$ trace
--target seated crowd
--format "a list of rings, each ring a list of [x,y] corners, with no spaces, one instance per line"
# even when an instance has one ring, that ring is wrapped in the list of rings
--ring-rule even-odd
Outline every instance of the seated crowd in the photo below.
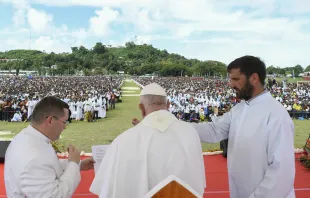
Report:
[[[211,121],[215,117],[219,116],[228,111],[236,104],[239,102],[234,91],[229,86],[229,80],[227,79],[210,78],[206,79],[202,78],[180,77],[137,77],[133,79],[143,86],[154,82],[159,84],[167,90],[168,96],[171,103],[170,111],[180,119],[192,122],[207,120]],[[274,79],[266,79],[266,87],[271,93],[288,111],[292,118],[301,119],[309,119],[310,117],[309,109],[310,101],[310,83],[302,83],[297,86],[297,83],[287,83],[286,79],[281,82],[278,82]]]
[[[120,88],[123,78],[119,77],[104,76],[86,77],[35,77],[29,78],[18,76],[0,76],[0,121],[7,121],[11,122],[26,121],[30,119],[35,106],[43,97],[50,95],[57,96],[67,103],[68,103],[70,107],[71,119],[93,121],[100,118],[105,118],[107,109],[114,109],[116,101],[121,99],[121,93]]]

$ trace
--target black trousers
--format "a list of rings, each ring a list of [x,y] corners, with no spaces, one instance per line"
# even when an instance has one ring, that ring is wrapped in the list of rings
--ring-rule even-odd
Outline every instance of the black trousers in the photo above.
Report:
[[[98,115],[98,111],[94,111],[93,118],[93,119],[97,119],[95,120],[99,119]]]
[[[226,158],[227,158],[228,143],[228,139],[224,139],[226,140],[222,140],[220,143],[220,147],[223,151],[222,156]]]

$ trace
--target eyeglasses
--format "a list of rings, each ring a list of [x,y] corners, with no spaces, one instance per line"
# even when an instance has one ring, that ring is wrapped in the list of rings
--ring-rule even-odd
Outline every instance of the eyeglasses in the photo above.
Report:
[[[68,125],[69,123],[69,121],[65,121],[55,116],[51,116],[54,118],[63,122],[63,124]],[[47,116],[46,118],[48,118]]]

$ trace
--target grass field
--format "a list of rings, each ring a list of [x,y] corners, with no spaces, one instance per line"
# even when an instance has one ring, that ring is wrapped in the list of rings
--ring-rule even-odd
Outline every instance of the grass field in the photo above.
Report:
[[[299,81],[303,81],[305,80],[301,77],[298,77],[294,78],[287,78],[288,83],[295,83]],[[276,81],[283,82],[281,81],[285,78],[276,78]]]
[[[61,139],[57,142],[61,145],[59,149],[64,150],[70,144],[76,145],[80,151],[91,152],[91,146],[101,144],[109,144],[120,134],[132,126],[131,119],[135,117],[141,119],[139,108],[138,110],[139,96],[127,96],[123,98],[123,102],[116,104],[116,109],[107,111],[107,117],[96,122],[89,123],[82,121],[74,121],[63,131]],[[295,126],[295,148],[302,148],[310,132],[310,121],[308,120],[300,121],[302,120],[294,120]],[[26,127],[29,123],[20,123],[0,122],[0,131],[10,131],[13,133],[9,135],[0,135],[0,138],[12,138],[22,129]],[[132,89],[132,87],[138,87],[132,82],[124,82],[122,89],[124,95],[135,95],[141,91]],[[204,151],[215,150],[219,150],[219,144],[209,144],[203,143],[202,146]]]

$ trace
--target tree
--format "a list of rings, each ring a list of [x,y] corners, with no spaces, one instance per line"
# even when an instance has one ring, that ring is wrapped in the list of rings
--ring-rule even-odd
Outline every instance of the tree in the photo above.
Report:
[[[101,42],[97,42],[93,49],[93,52],[97,54],[104,54],[106,52],[106,48],[105,47]]]
[[[309,72],[310,70],[310,65],[306,67],[305,72]]]
[[[303,69],[304,70],[301,65],[297,65],[292,69],[294,70],[294,74],[295,76],[299,76],[300,73],[303,73]]]

